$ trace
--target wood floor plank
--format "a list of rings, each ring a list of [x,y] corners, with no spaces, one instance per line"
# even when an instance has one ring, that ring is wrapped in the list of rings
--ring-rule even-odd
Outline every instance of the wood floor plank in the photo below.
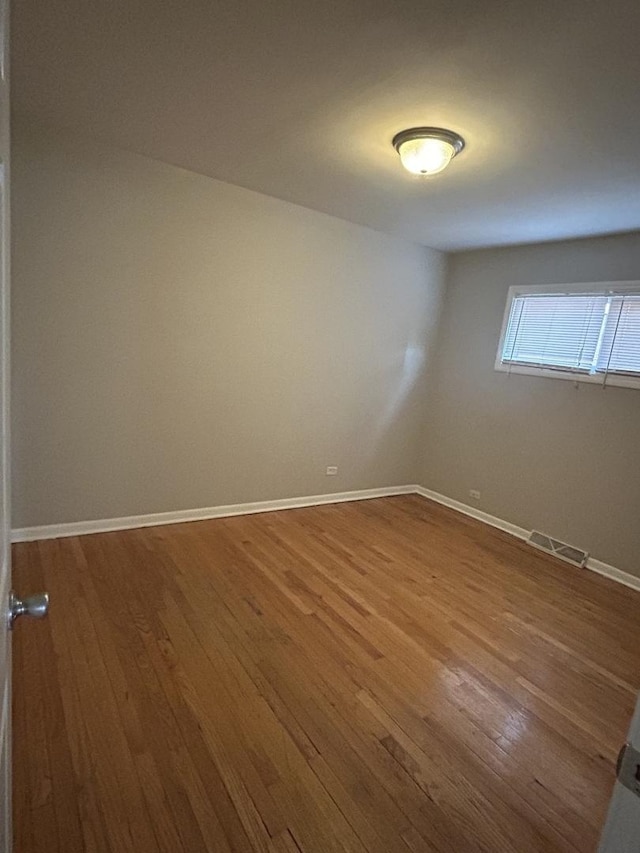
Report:
[[[597,575],[562,564],[503,533],[417,496],[399,497],[16,545],[14,549],[14,584],[21,593],[46,587],[52,598],[50,618],[39,624],[18,623],[14,636],[14,833],[19,853],[200,853],[409,853],[587,853],[595,850],[614,776],[614,755],[623,741],[640,683],[640,630],[634,628],[640,595]]]

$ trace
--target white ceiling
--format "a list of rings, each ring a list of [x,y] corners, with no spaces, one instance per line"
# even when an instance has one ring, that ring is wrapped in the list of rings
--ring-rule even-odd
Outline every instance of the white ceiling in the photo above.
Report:
[[[640,229],[640,4],[632,0],[332,0],[20,0],[12,5],[12,101],[16,111],[185,168],[445,250]],[[390,141],[403,128],[424,124],[448,127],[464,135],[467,146],[444,173],[425,179],[404,173]]]

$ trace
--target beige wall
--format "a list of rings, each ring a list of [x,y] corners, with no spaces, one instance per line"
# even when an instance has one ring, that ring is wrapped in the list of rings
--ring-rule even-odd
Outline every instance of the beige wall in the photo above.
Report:
[[[104,518],[408,483],[415,479],[429,350],[439,310],[444,256],[370,230],[135,155],[23,127],[16,130],[13,158],[13,527]],[[326,465],[339,465],[339,476],[325,477]]]
[[[477,507],[529,529],[537,528],[589,550],[596,557],[640,576],[640,392],[494,372],[493,365],[509,285],[640,278],[640,234],[451,255],[444,315],[438,325],[445,263],[444,255],[317,213],[121,151],[19,125],[13,151],[13,421],[14,527],[97,519],[417,482],[467,504],[471,487],[482,491]],[[340,475],[327,479],[324,467],[336,464]]]
[[[640,390],[607,388],[552,379],[494,372],[494,363],[508,288],[512,285],[640,279],[640,234],[464,253],[450,256],[446,300],[438,341],[422,463],[422,485],[531,530],[535,528],[590,551],[594,557],[640,576]],[[481,501],[469,500],[469,489],[481,490]]]

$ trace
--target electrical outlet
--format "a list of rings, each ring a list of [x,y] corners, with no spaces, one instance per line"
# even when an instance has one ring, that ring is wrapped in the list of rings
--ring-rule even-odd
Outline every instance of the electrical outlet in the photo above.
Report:
[[[480,491],[474,489],[470,489],[472,490],[469,490],[469,497],[475,500],[480,500],[481,496],[481,495]]]
[[[338,471],[338,467],[336,466],[327,466],[326,471],[326,475],[329,476],[337,475]]]

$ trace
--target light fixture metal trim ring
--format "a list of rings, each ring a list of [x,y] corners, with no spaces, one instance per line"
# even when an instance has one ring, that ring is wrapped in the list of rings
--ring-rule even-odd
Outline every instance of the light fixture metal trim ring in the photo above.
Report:
[[[465,145],[464,139],[458,134],[453,131],[441,128],[429,127],[418,127],[401,131],[394,136],[392,142],[393,146],[399,154],[400,146],[404,143],[411,140],[428,138],[437,139],[451,144],[454,150],[453,157],[461,152]]]

